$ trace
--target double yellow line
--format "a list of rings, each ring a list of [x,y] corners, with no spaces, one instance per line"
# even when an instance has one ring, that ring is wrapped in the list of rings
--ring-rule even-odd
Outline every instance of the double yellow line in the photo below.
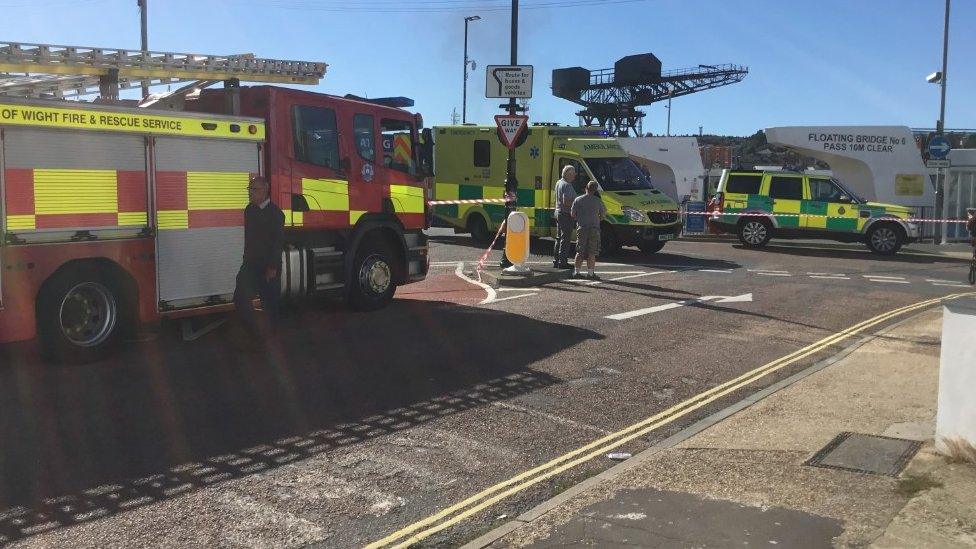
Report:
[[[588,444],[482,491],[437,513],[397,531],[382,539],[368,545],[367,549],[391,546],[402,547],[418,542],[475,514],[514,494],[627,443],[652,431],[670,423],[727,395],[828,347],[848,339],[872,327],[897,317],[938,303],[942,300],[976,295],[976,293],[959,293],[920,302],[884,313],[829,336],[682,402],[657,414],[614,433],[607,435]]]

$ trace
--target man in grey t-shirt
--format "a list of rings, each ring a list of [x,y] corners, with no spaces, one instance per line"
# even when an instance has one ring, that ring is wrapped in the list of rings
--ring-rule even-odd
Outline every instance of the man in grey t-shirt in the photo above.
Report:
[[[556,183],[554,191],[555,195],[555,212],[557,224],[557,233],[554,251],[554,267],[565,269],[570,267],[567,260],[570,241],[574,227],[574,223],[570,213],[573,202],[576,198],[577,194],[572,184],[576,177],[576,169],[571,165],[566,165],[561,172],[562,178]]]
[[[598,279],[595,273],[595,262],[600,250],[600,223],[606,215],[606,209],[600,197],[596,195],[598,188],[597,181],[589,181],[586,186],[586,194],[575,199],[571,208],[571,217],[576,220],[577,228],[577,253],[575,259],[574,279],[582,277],[580,270],[585,256],[587,262],[588,272],[587,278]]]

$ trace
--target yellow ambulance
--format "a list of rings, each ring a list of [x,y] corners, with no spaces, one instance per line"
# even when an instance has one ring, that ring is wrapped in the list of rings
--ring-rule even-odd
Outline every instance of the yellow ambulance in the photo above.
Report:
[[[611,253],[623,246],[636,246],[646,253],[654,253],[680,234],[681,226],[677,203],[654,187],[648,177],[628,156],[616,139],[608,138],[603,128],[559,126],[552,124],[534,124],[525,130],[516,149],[517,205],[529,217],[532,237],[554,237],[556,229],[554,214],[554,188],[564,166],[573,164],[578,175],[574,185],[579,193],[590,179],[600,184],[600,195],[609,213],[601,231],[603,253]],[[508,149],[500,142],[495,126],[462,125],[434,127],[429,135],[433,138],[434,200],[502,198],[506,176]],[[437,220],[461,232],[469,232],[478,243],[489,242],[504,218],[504,203],[437,205],[434,211]]]

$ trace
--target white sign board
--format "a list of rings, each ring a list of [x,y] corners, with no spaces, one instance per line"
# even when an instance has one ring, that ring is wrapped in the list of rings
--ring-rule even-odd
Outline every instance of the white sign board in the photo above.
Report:
[[[933,159],[931,158],[926,161],[926,168],[950,168],[950,159]]]
[[[486,69],[486,98],[532,98],[533,66],[529,65],[488,65]]]

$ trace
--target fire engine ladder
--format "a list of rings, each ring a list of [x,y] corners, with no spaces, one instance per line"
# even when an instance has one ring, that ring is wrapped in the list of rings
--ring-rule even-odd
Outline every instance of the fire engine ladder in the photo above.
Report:
[[[118,99],[119,90],[191,82],[197,82],[180,90],[190,91],[221,81],[235,88],[240,81],[285,84],[317,84],[328,69],[326,63],[255,58],[252,54],[232,55],[211,55],[40,44],[17,43],[0,41],[0,96],[44,98],[67,98],[98,94],[105,99]]]

